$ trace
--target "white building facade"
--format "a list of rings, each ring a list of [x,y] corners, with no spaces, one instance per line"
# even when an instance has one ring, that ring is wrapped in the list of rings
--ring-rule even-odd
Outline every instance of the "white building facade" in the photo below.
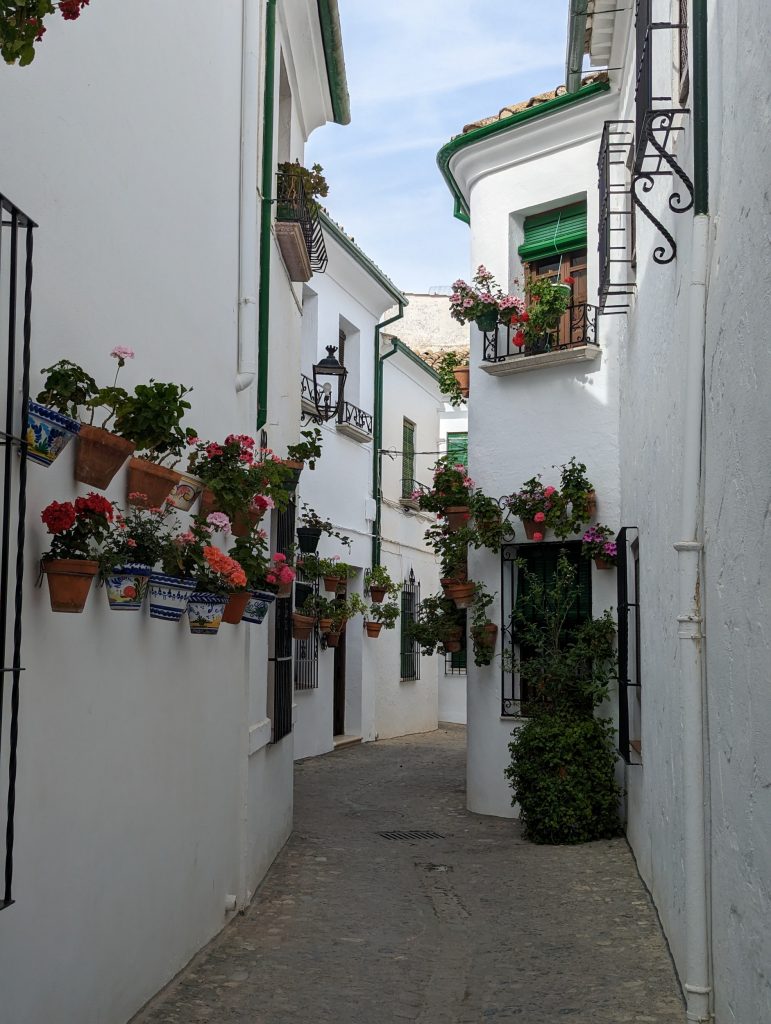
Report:
[[[132,3],[107,2],[88,9],[75,26],[53,22],[30,68],[2,68],[2,111],[6,142],[0,162],[1,190],[35,221],[30,392],[40,390],[39,369],[67,356],[103,380],[115,367],[108,354],[118,344],[137,351],[120,381],[128,387],[151,378],[192,386],[190,422],[202,438],[221,439],[230,432],[261,436],[282,455],[300,432],[301,283],[291,280],[274,231],[276,161],[299,158],[309,133],[327,122],[349,119],[336,3],[248,0],[216,9],[203,2]],[[291,684],[274,676],[275,613],[261,626],[224,627],[214,639],[142,615],[114,615],[95,586],[82,616],[52,615],[45,590],[34,589],[40,555],[48,544],[38,513],[52,500],[69,500],[88,489],[73,483],[74,444],[49,468],[29,466],[16,780],[12,900],[0,902],[0,1016],[11,1024],[123,1024],[247,903],[292,828]],[[0,761],[5,805],[13,685],[4,685]],[[123,504],[126,479],[119,473],[106,495]],[[19,489],[14,467],[4,486]],[[11,393],[22,378],[18,361]]]

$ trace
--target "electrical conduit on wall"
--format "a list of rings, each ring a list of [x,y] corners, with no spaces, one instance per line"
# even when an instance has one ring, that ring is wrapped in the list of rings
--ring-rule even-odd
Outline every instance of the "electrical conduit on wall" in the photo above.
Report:
[[[273,183],[274,121],[274,92],[277,0],[267,0],[265,40],[265,70],[262,175],[262,195],[259,248],[260,256],[260,272],[258,318],[258,386],[256,431],[260,431],[267,422],[269,352],[270,273],[271,239],[271,214]]]

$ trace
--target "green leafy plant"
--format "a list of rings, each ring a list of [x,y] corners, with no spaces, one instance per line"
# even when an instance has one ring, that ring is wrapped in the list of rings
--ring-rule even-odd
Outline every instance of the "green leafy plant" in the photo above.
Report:
[[[381,624],[385,629],[389,630],[395,627],[400,615],[400,609],[398,604],[394,601],[379,603],[374,603],[367,608],[366,614],[367,618]]]
[[[440,391],[448,400],[450,405],[456,408],[464,404],[467,400],[453,371],[457,368],[469,366],[469,358],[461,356],[451,351],[443,355],[436,367]]]
[[[436,652],[446,653],[444,645],[453,633],[462,627],[462,618],[453,601],[440,594],[426,596],[420,603],[415,620],[406,624],[406,634],[420,646],[422,655],[430,655]]]
[[[526,314],[522,319],[524,324],[515,335],[512,342],[519,348],[524,344],[526,353],[542,351],[545,347],[549,334],[558,330],[561,317],[566,313],[573,299],[570,287],[571,279],[563,283],[544,278],[530,279],[526,286],[528,302]]]
[[[343,581],[352,578],[356,573],[356,569],[347,563],[340,560],[339,556],[323,557],[316,554],[303,553],[296,564],[306,578],[313,579],[324,577],[335,577]]]
[[[490,627],[495,626],[488,616],[488,609],[493,602],[495,595],[490,595],[483,583],[477,583],[471,610],[471,617],[470,632],[472,641],[475,665],[482,667],[491,664],[494,656],[495,636],[492,633],[492,643]]]
[[[567,463],[561,466],[561,485],[559,495],[559,513],[554,524],[555,534],[562,539],[580,531],[583,524],[592,517],[592,500],[594,496],[594,487],[586,475],[587,467],[573,456]]]
[[[197,435],[191,428],[183,429],[180,423],[191,406],[184,398],[193,389],[173,383],[161,383],[151,379],[149,383],[137,385],[132,396],[128,395],[118,406],[113,430],[117,435],[134,442],[136,449],[145,460],[159,464],[172,459],[179,460],[190,439]]]
[[[197,438],[189,439],[193,447],[188,460],[188,471],[202,480],[214,496],[218,507],[232,519],[240,514],[244,515],[253,510],[262,512],[273,507],[283,508],[287,506],[292,486],[292,471],[284,462],[268,450],[256,452],[254,440],[247,435],[230,434],[222,443],[204,441]]]
[[[359,595],[355,593],[350,595],[344,600],[339,600],[331,602],[332,610],[332,627],[331,632],[340,632],[347,621],[360,614],[363,615],[367,613],[368,607]]]
[[[278,219],[293,219],[290,215],[300,202],[301,189],[308,207],[313,213],[318,213],[320,206],[316,198],[327,198],[329,191],[329,186],[323,174],[323,167],[316,162],[308,169],[297,161],[279,163],[278,170],[280,174],[278,190]]]
[[[320,594],[311,593],[306,598],[301,608],[299,609],[302,614],[314,617],[318,620],[334,620],[336,601],[331,600]]]
[[[527,652],[520,660],[504,658],[504,668],[517,670],[528,697],[525,710],[529,721],[515,733],[510,748],[513,763],[505,770],[514,792],[513,801],[519,803],[526,836],[535,842],[572,843],[608,837],[619,832],[618,806],[619,790],[614,777],[615,755],[612,723],[595,717],[595,708],[606,699],[610,682],[615,676],[615,625],[608,611],[600,618],[576,622],[575,610],[578,598],[577,572],[563,553],[559,559],[553,580],[548,585],[528,570],[525,562],[519,562],[524,600],[518,602],[512,619],[520,649]]]
[[[41,372],[46,375],[43,388],[37,396],[36,401],[74,419],[80,419],[81,409],[86,408],[99,390],[95,379],[77,364],[64,358],[48,368],[44,368]]]
[[[89,0],[0,0],[0,54],[7,64],[29,65],[35,57],[35,44],[41,41],[46,30],[44,19],[58,10],[63,20],[69,21],[76,20],[80,15],[82,8],[88,5]]]
[[[224,523],[220,523],[215,519],[211,524],[205,515],[196,515],[191,518],[188,529],[164,538],[160,548],[159,558],[164,574],[176,577],[203,579],[206,574],[207,566],[204,556],[204,550],[212,546],[212,534],[225,531]]]
[[[454,462],[448,455],[438,460],[433,470],[433,487],[428,491],[421,494],[418,500],[420,509],[443,515],[448,507],[459,507],[468,506],[474,485],[463,465]]]
[[[259,589],[264,583],[272,564],[269,549],[266,531],[259,529],[253,529],[243,536],[237,537],[227,553],[243,567],[247,580],[247,586],[253,589]]]
[[[130,506],[126,512],[116,507],[113,526],[106,538],[99,557],[100,569],[103,576],[126,564],[135,563],[154,568],[161,560],[173,536],[178,533],[178,521],[174,509],[169,506],[148,509],[140,506]]]
[[[350,537],[339,532],[331,521],[327,519],[323,519],[311,506],[306,503],[302,503],[300,517],[302,525],[309,528],[321,530],[322,534],[340,541],[342,545],[350,549],[352,545],[352,541]]]
[[[366,570],[364,574],[364,589],[368,592],[372,587],[385,588],[387,594],[396,594],[401,590],[402,585],[392,579],[386,567],[378,565]]]
[[[503,543],[512,536],[512,530],[497,501],[487,496],[479,489],[475,489],[470,496],[471,526],[471,533],[470,542],[476,548],[484,547],[495,553],[499,552]]]
[[[287,446],[288,459],[297,462],[307,462],[310,469],[314,471],[317,460],[322,456],[322,432],[317,426],[309,430],[302,431],[300,436],[306,440]]]

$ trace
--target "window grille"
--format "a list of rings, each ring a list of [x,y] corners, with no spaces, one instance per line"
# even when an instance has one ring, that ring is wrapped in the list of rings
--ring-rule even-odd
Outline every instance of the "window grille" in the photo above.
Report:
[[[4,835],[3,882],[0,891],[0,910],[12,905],[13,859],[16,800],[17,754],[20,699],[22,621],[27,465],[26,427],[30,360],[33,230],[37,225],[4,196],[0,195],[0,321],[7,322],[5,420],[1,433],[3,453],[2,501],[0,505],[0,672],[0,793],[5,793],[0,808],[0,835]],[[20,403],[15,404],[20,391]]]
[[[629,169],[629,153],[633,144],[632,121],[609,121],[604,124],[598,161],[599,205],[598,245],[599,265],[599,311],[605,314],[617,314],[627,311],[634,288],[632,268],[634,257],[634,226]]]
[[[616,538],[617,549],[618,662],[619,710],[618,747],[621,756],[627,764],[632,763],[632,752],[640,753],[640,727],[641,666],[639,576],[637,529],[633,527],[623,527]]]
[[[455,464],[460,464],[468,468],[468,432],[449,432],[447,436],[447,457]]]
[[[294,640],[294,682],[296,690],[312,690],[318,688],[318,663],[319,641],[318,629],[314,629],[307,640]],[[301,609],[309,597],[319,595],[319,580],[306,578],[299,569],[295,585],[295,608]]]
[[[402,467],[402,498],[410,499],[415,488],[415,440],[416,428],[413,422],[405,418],[403,422]]]
[[[408,579],[404,582],[401,594],[401,616],[400,620],[401,638],[401,681],[412,681],[420,679],[420,663],[421,657],[419,644],[407,634],[409,624],[416,621],[420,602],[420,583],[416,581],[414,572],[411,568]]]
[[[271,714],[272,724],[272,742],[276,743],[292,732],[293,669],[292,664],[292,597],[284,599],[277,599],[274,604],[275,610],[274,633],[274,654],[272,659],[274,667],[273,694]],[[294,543],[296,510],[295,500],[293,497],[285,510],[278,512],[276,532],[277,536],[276,551],[287,555]]]
[[[468,653],[467,638],[467,610],[464,609],[458,613],[458,624],[462,626],[462,650],[455,652],[447,652],[445,655],[445,675],[463,675],[467,674]]]
[[[515,609],[526,597],[525,582],[518,572],[517,559],[525,560],[529,571],[547,585],[553,580],[560,555],[564,552],[577,571],[578,597],[566,620],[567,627],[578,625],[591,616],[592,602],[591,577],[591,562],[581,555],[582,542],[578,541],[567,542],[543,543],[518,545],[512,544],[504,545],[501,551],[501,600],[502,617],[501,628],[503,648],[508,650],[512,657],[527,658],[528,652],[518,642],[513,615]],[[506,717],[517,717],[526,713],[527,691],[517,672],[507,668],[504,662],[502,670],[501,714]]]

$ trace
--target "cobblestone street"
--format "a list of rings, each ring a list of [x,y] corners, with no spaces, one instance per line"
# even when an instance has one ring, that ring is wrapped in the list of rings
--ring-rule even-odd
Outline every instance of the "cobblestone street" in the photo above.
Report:
[[[624,840],[573,847],[539,847],[523,842],[515,822],[474,816],[464,810],[465,730],[453,726],[431,734],[354,747],[296,766],[295,833],[277,860],[246,915],[237,919],[137,1020],[137,1024],[425,1024],[477,1024],[488,1021],[539,1024],[568,1021],[578,1024],[672,1024],[685,1018],[669,955],[654,912]],[[389,830],[424,830],[442,836],[407,842],[378,835]]]

